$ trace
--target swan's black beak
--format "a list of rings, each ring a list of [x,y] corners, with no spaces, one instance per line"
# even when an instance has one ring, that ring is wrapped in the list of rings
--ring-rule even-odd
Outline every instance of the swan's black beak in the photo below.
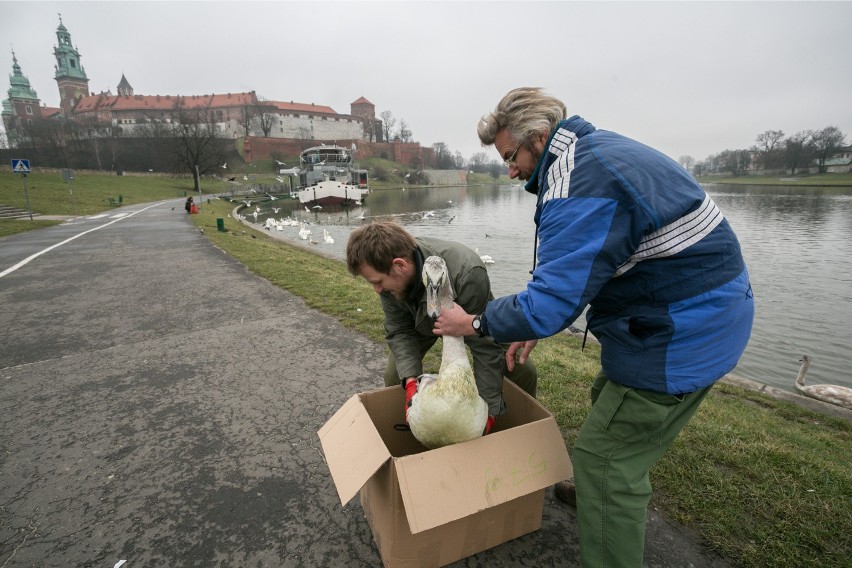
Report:
[[[436,319],[440,314],[440,304],[441,282],[433,282],[426,277],[426,301],[427,313],[432,319]]]

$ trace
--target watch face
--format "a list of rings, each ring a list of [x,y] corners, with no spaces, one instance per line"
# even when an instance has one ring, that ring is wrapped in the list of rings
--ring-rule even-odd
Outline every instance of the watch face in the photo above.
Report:
[[[481,326],[481,321],[479,316],[477,316],[473,319],[472,323],[472,327],[476,330],[479,330]]]

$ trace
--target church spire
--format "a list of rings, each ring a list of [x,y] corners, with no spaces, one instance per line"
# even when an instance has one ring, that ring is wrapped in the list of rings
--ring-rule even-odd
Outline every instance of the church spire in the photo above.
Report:
[[[59,25],[56,32],[58,45],[53,49],[56,60],[55,71],[55,79],[58,85],[60,96],[60,106],[66,117],[70,115],[79,98],[88,95],[88,84],[89,80],[81,63],[81,58],[77,48],[72,45],[71,35],[65,27],[59,13]]]
[[[28,79],[23,73],[15,54],[14,49],[12,49],[13,63],[13,71],[10,77],[10,87],[8,91],[9,100],[16,99],[34,101],[39,101],[36,91],[32,88]]]

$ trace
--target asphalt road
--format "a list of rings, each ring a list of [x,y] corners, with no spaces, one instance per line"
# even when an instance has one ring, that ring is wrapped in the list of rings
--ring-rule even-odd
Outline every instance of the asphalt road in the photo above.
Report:
[[[337,321],[307,307],[301,299],[266,282],[215,247],[187,220],[181,200],[127,207],[0,240],[0,567],[112,567],[122,559],[128,568],[212,566],[336,567],[382,566],[358,498],[341,508],[315,432],[352,394],[383,386],[384,347],[343,328]],[[547,492],[542,529],[459,562],[453,566],[578,567],[575,511],[554,498],[552,489]],[[646,567],[724,568],[729,564],[704,549],[694,535],[650,512],[646,551]]]

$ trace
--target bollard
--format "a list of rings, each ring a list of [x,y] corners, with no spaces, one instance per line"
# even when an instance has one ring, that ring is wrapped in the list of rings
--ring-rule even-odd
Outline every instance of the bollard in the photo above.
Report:
[[[123,197],[120,193],[118,196],[118,203],[121,204],[123,203]]]
[[[217,218],[216,223],[217,221],[217,227],[218,231],[223,232],[225,232],[224,219],[222,218]]]

